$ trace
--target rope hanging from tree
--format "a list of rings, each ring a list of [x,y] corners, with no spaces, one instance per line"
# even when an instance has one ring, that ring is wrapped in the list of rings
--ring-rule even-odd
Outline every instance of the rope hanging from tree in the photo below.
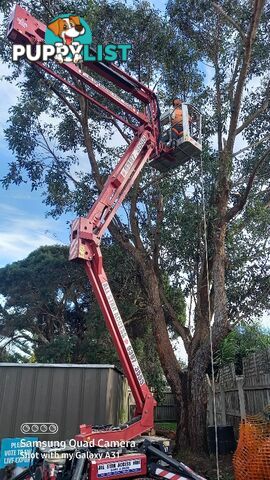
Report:
[[[209,275],[208,252],[207,230],[206,211],[205,193],[204,178],[203,164],[202,153],[200,156],[200,175],[202,195],[203,221],[203,232],[204,242],[205,256],[206,268],[207,290],[208,315],[209,327],[210,354],[211,356],[211,369],[212,379],[213,403],[214,423],[215,433],[215,452],[216,460],[217,480],[220,480],[219,456],[218,443],[217,415],[216,402],[216,395],[214,373],[214,354],[213,347],[212,324],[212,320],[210,298],[210,280]]]

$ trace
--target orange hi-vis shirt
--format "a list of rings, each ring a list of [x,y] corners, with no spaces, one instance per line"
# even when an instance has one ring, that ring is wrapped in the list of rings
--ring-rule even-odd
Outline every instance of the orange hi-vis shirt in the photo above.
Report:
[[[182,108],[180,107],[176,107],[172,113],[171,118],[171,122],[172,126],[176,125],[177,124],[182,124],[183,117],[182,112]]]

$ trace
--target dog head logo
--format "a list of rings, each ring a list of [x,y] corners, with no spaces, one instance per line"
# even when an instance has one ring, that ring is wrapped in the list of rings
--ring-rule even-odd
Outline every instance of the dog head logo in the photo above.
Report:
[[[75,63],[79,62],[82,58],[81,53],[83,45],[90,45],[92,41],[92,33],[88,24],[79,16],[71,14],[69,15],[63,14],[59,15],[48,24],[45,34],[45,43],[49,45],[53,45],[57,47],[58,52],[57,59],[60,63],[73,61]],[[63,48],[60,47],[62,43]]]
[[[85,29],[82,24],[79,16],[71,16],[66,18],[59,18],[55,20],[48,25],[48,29],[52,31],[54,34],[62,39],[64,44],[70,45],[78,37],[85,34]]]

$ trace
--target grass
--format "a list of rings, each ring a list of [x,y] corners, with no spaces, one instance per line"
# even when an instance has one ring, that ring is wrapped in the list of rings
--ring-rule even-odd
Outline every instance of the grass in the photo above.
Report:
[[[177,426],[176,422],[156,422],[155,424],[155,428],[159,430],[164,430],[176,432],[176,426]]]

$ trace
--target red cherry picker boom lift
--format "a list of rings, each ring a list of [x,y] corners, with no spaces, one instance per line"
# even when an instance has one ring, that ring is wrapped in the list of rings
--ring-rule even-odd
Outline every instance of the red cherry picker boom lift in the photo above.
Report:
[[[59,461],[37,460],[32,467],[29,475],[42,480],[60,480],[65,477],[75,480],[86,478],[90,480],[124,478],[169,478],[174,480],[189,479],[200,480],[202,478],[182,463],[171,458],[165,451],[161,444],[141,435],[152,430],[154,423],[154,408],[156,403],[146,383],[109,285],[104,269],[100,247],[102,236],[143,168],[147,164],[164,173],[186,162],[193,156],[199,155],[201,151],[200,114],[194,107],[184,104],[183,109],[183,135],[176,146],[165,140],[162,124],[168,124],[169,114],[164,116],[161,122],[158,103],[155,93],[112,63],[98,62],[83,62],[78,65],[70,62],[65,63],[36,61],[33,65],[46,75],[50,75],[83,97],[88,101],[128,127],[134,132],[134,138],[117,165],[107,179],[99,196],[86,217],[76,219],[72,224],[71,232],[70,261],[79,260],[84,263],[86,272],[106,322],[136,403],[135,417],[125,425],[101,427],[82,425],[76,439],[83,448],[85,455],[77,456],[78,448],[73,453],[72,460]],[[44,43],[46,27],[17,4],[10,20],[8,28],[8,39],[17,44],[34,46]],[[140,110],[130,104],[90,75],[91,70],[143,104]],[[117,112],[101,103],[90,94],[92,89],[117,107]],[[100,448],[101,443],[107,445],[128,444],[135,439],[136,447]],[[62,68],[68,75],[62,76],[58,73]],[[108,458],[108,452],[115,458]],[[192,130],[197,133],[192,137]],[[190,117],[193,123],[191,127]]]

